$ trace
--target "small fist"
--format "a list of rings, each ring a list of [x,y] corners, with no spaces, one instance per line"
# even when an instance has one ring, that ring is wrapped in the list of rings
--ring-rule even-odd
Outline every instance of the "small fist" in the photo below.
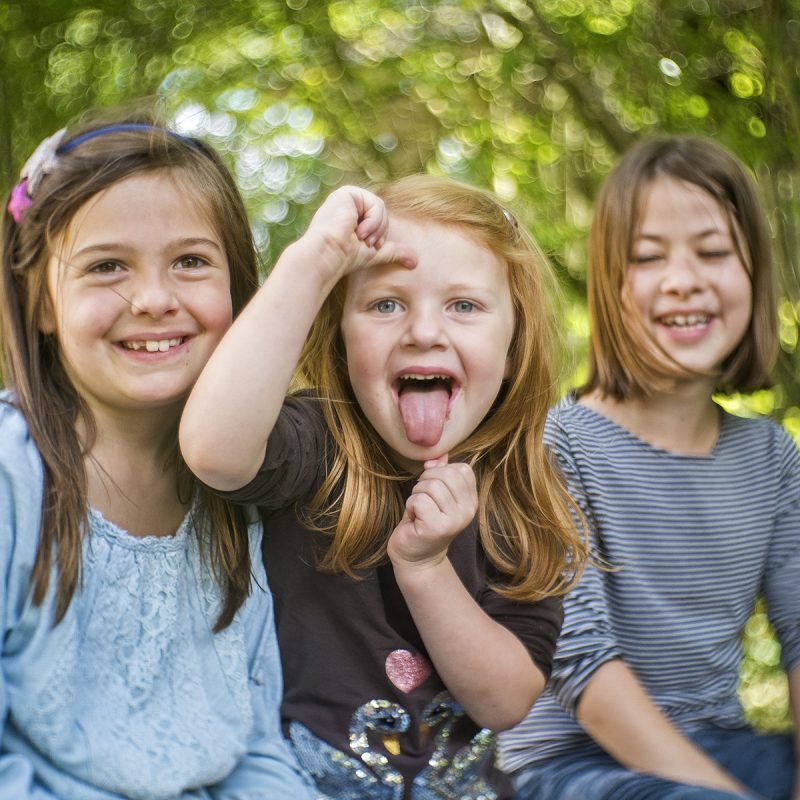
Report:
[[[398,242],[387,242],[388,213],[383,201],[370,191],[355,186],[342,186],[329,195],[314,215],[308,229],[300,241],[312,251],[311,261],[335,281],[352,272],[374,266],[395,263],[411,268],[416,265],[416,257],[411,248]]]
[[[390,536],[388,547],[389,557],[396,566],[400,564],[420,566],[440,563],[446,556],[450,542],[471,523],[477,512],[478,500],[475,476],[471,467],[464,463],[449,464],[446,455],[437,459],[425,462],[424,469],[406,502],[404,517]]]

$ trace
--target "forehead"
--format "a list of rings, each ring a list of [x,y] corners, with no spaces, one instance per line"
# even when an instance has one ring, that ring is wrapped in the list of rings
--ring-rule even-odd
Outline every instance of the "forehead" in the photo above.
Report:
[[[216,229],[209,206],[202,192],[191,189],[187,176],[177,169],[139,172],[119,180],[87,199],[74,213],[62,233],[61,244],[73,245],[80,240],[113,233],[115,238],[141,237],[144,230],[150,230],[155,234],[179,228],[204,233],[207,237],[212,231],[217,239]]]
[[[493,291],[501,291],[508,288],[507,266],[493,251],[465,228],[455,225],[447,225],[394,215],[390,219],[386,239],[404,243],[415,251],[418,261],[414,270],[398,264],[390,264],[361,271],[350,276],[347,285],[347,295],[393,286],[431,288],[481,287]]]
[[[697,235],[707,233],[717,233],[728,234],[731,230],[731,219],[727,211],[714,196],[701,186],[674,177],[662,175],[655,178],[643,187],[640,196],[637,223],[633,232],[634,236],[646,236],[658,231],[666,231],[679,230],[688,235]]]

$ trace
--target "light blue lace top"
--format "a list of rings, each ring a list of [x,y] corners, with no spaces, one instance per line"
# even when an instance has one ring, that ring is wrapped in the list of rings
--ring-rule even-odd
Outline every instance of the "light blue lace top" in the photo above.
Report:
[[[0,400],[0,618],[3,628],[0,716],[3,725],[0,752],[0,800],[175,800],[248,800],[258,798],[302,800],[311,796],[280,733],[278,710],[281,691],[280,667],[272,617],[272,605],[260,556],[260,526],[251,529],[254,582],[250,596],[232,624],[216,635],[211,631],[220,610],[220,593],[201,557],[191,511],[173,537],[133,537],[91,510],[83,560],[83,582],[60,625],[51,626],[56,578],[53,574],[45,604],[32,606],[29,578],[35,558],[40,521],[42,466],[22,416]]]

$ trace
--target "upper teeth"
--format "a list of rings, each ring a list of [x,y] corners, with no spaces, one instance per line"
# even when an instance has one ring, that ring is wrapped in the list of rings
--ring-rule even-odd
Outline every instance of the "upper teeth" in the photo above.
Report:
[[[171,338],[173,339],[134,341],[128,341],[122,342],[122,346],[127,349],[138,351],[144,349],[149,352],[166,352],[171,347],[177,346],[182,342],[182,338]]]
[[[691,314],[677,314],[664,317],[663,321],[665,324],[675,326],[689,326],[693,325],[704,324],[708,322],[709,318],[708,314],[695,313]]]
[[[407,373],[400,376],[405,380],[448,380],[448,376],[441,374],[427,374]]]

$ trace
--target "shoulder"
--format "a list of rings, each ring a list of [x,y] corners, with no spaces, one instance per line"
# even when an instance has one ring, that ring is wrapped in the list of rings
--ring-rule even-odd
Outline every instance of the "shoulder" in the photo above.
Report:
[[[767,473],[785,475],[800,476],[800,452],[795,441],[786,429],[771,417],[742,417],[723,411],[722,424],[723,433],[718,450],[718,457],[750,465],[757,474]]]
[[[732,434],[736,441],[746,440],[752,442],[761,441],[779,449],[795,446],[793,441],[787,430],[774,419],[764,416],[747,417],[738,415],[722,410],[722,423],[723,429]]]
[[[544,439],[546,445],[553,450],[560,461],[571,461],[576,458],[580,458],[582,454],[592,457],[596,456],[598,449],[614,448],[621,443],[621,429],[601,414],[580,403],[574,394],[569,394],[549,410],[545,428]]]
[[[566,438],[578,439],[587,437],[594,441],[596,437],[605,438],[618,435],[618,427],[602,414],[581,403],[574,393],[570,393],[549,410],[545,428],[545,437],[554,443]]]
[[[34,485],[40,488],[43,475],[42,462],[37,448],[31,437],[26,419],[15,405],[13,395],[3,390],[0,394],[0,475],[6,491],[11,487],[26,488],[29,493]]]
[[[299,443],[316,441],[326,433],[327,427],[324,416],[322,400],[316,395],[306,390],[287,396],[284,400],[278,418],[269,438],[268,451],[281,452],[287,447],[295,449]]]
[[[329,434],[323,411],[323,401],[315,394],[309,391],[303,391],[286,397],[282,405],[278,418],[269,438],[267,450],[267,463],[288,461],[297,456],[307,459],[323,446]]]
[[[544,434],[545,442],[550,446],[554,446],[567,436],[569,428],[575,424],[577,413],[577,399],[573,394],[569,394],[549,409],[545,425]]]
[[[286,396],[279,415],[279,422],[288,423],[301,426],[325,427],[325,423],[323,411],[323,401],[317,394],[310,390],[303,390]]]
[[[544,444],[549,451],[554,462],[565,478],[574,497],[576,489],[573,485],[577,480],[577,467],[575,463],[575,448],[579,446],[581,422],[581,409],[574,394],[570,393],[549,409],[544,430]]]
[[[313,496],[314,488],[324,477],[326,470],[326,455],[329,450],[329,434],[322,410],[322,402],[309,391],[285,397],[277,420],[269,437],[263,463],[250,483],[234,491],[219,493],[240,503],[253,503],[263,508],[277,509],[287,507],[308,494]]]
[[[24,416],[13,404],[13,397],[3,391],[0,395],[0,578],[5,581],[6,592],[23,594],[27,588],[27,581],[35,556],[38,545],[43,495],[43,466],[38,450],[32,440]]]

